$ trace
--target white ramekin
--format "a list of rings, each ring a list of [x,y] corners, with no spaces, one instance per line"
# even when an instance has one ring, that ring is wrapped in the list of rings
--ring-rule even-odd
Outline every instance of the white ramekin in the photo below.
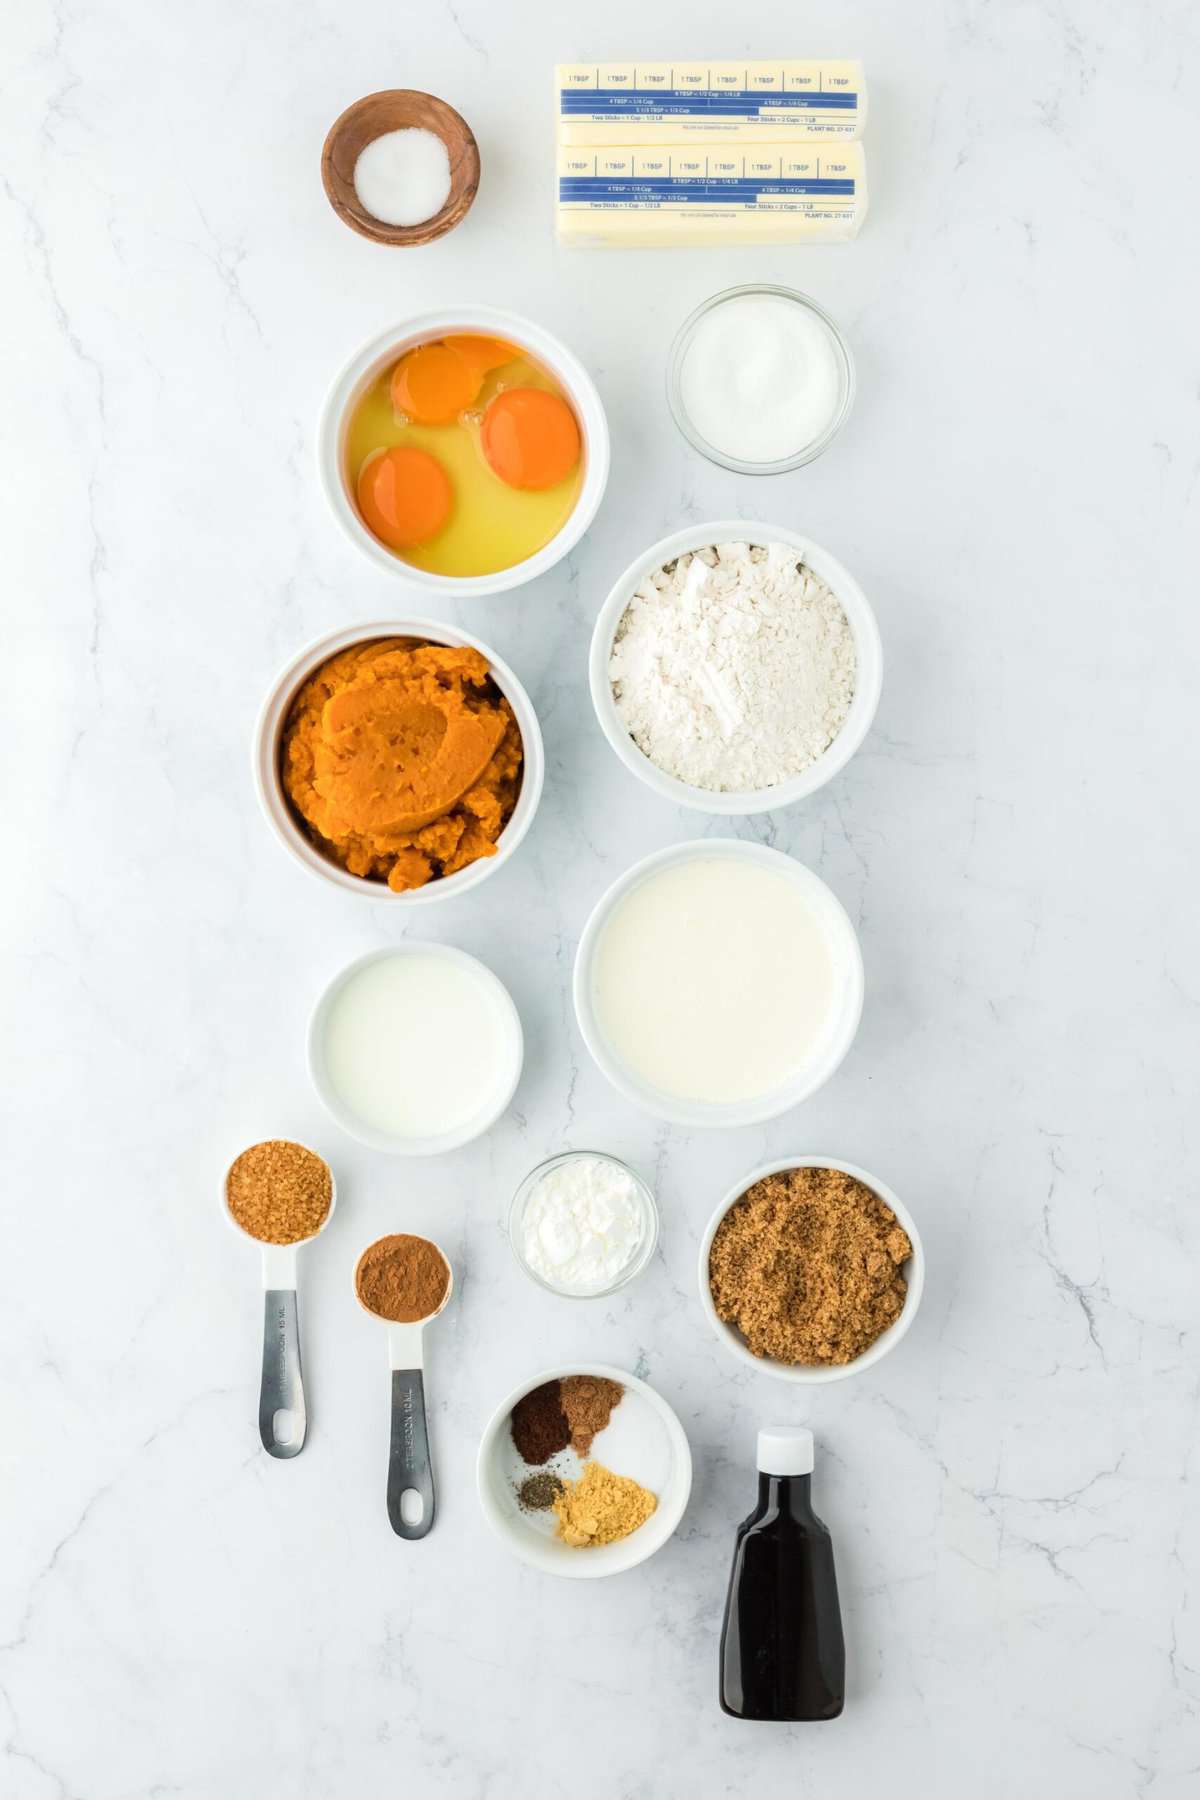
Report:
[[[872,1366],[894,1349],[911,1327],[924,1290],[925,1260],[922,1243],[912,1216],[894,1192],[880,1180],[855,1165],[832,1158],[793,1156],[766,1163],[738,1181],[722,1200],[709,1223],[700,1246],[698,1270],[701,1305],[714,1332],[734,1357],[755,1371],[795,1384],[824,1384],[856,1374]],[[799,1168],[835,1169],[852,1177],[873,1191],[892,1210],[911,1241],[913,1253],[903,1267],[908,1289],[901,1314],[864,1353],[850,1363],[839,1365],[793,1365],[753,1355],[739,1332],[718,1317],[709,1286],[709,1255],[716,1232],[727,1212],[753,1184],[768,1176]]]
[[[838,560],[810,539],[786,527],[742,519],[693,525],[660,540],[628,566],[607,596],[595,623],[589,659],[589,678],[593,704],[601,729],[621,761],[653,791],[677,804],[716,815],[745,815],[783,808],[816,792],[844,768],[870,730],[880,697],[883,665],[882,646],[876,618],[860,586]],[[680,555],[724,542],[781,543],[794,547],[807,566],[828,586],[843,607],[854,638],[857,660],[856,691],[841,731],[820,758],[801,774],[767,789],[748,792],[718,792],[696,788],[661,770],[642,752],[628,732],[617,709],[608,672],[613,639],[629,601],[643,579]]]
[[[425,1157],[453,1151],[483,1135],[508,1109],[523,1069],[524,1039],[519,1013],[506,987],[488,966],[458,948],[435,942],[406,939],[390,947],[366,953],[342,969],[324,989],[311,1015],[307,1039],[308,1066],[313,1086],[329,1113],[346,1133],[371,1148],[388,1154]],[[421,1137],[396,1137],[364,1121],[345,1103],[329,1077],[325,1060],[325,1029],[330,1010],[346,984],[364,968],[381,960],[410,956],[436,957],[470,968],[492,993],[504,1020],[506,1064],[501,1081],[466,1123],[453,1131]]]
[[[621,1573],[646,1561],[670,1539],[684,1514],[691,1491],[692,1463],[687,1437],[674,1410],[643,1380],[611,1365],[574,1363],[545,1370],[511,1391],[494,1411],[483,1433],[476,1465],[477,1488],[482,1511],[489,1526],[518,1559],[546,1573],[569,1578],[597,1578]],[[514,1405],[531,1391],[545,1383],[575,1375],[607,1378],[642,1397],[662,1424],[670,1456],[669,1473],[652,1516],[629,1536],[613,1544],[577,1549],[535,1529],[516,1506],[503,1468],[502,1443]]]
[[[524,838],[539,805],[544,779],[544,751],[539,725],[529,696],[512,670],[484,642],[459,628],[431,620],[409,618],[348,627],[315,640],[289,662],[274,682],[260,712],[254,735],[253,768],[256,791],[266,819],[283,847],[305,868],[347,893],[378,902],[411,906],[435,902],[470,890],[504,865]],[[474,647],[487,659],[493,680],[513,709],[522,738],[524,759],[522,785],[514,812],[501,833],[494,856],[481,858],[461,871],[399,894],[382,883],[355,876],[322,854],[298,822],[288,802],[280,775],[280,751],[283,729],[292,701],[303,683],[330,657],[355,645],[391,637],[407,637],[444,645]]]
[[[737,839],[697,839],[656,852],[635,864],[607,889],[593,910],[581,936],[574,968],[574,1005],[579,1028],[593,1060],[617,1090],[652,1116],[681,1126],[705,1128],[738,1128],[775,1118],[810,1096],[830,1078],[850,1049],[860,1021],[864,996],[864,976],[861,952],[854,926],[838,899],[821,878],[793,858],[766,846]],[[766,1096],[725,1105],[682,1099],[654,1088],[626,1065],[610,1047],[599,1026],[592,1000],[593,963],[602,930],[619,902],[649,876],[677,863],[712,857],[729,857],[751,862],[787,877],[816,905],[827,925],[837,993],[837,1017],[822,1054],[790,1081]]]
[[[603,406],[593,381],[577,358],[544,328],[520,316],[492,308],[466,305],[420,314],[375,337],[351,357],[332,384],[318,426],[317,457],[320,480],[335,516],[351,540],[377,565],[415,586],[450,598],[497,593],[522,585],[547,571],[573,548],[593,520],[607,484],[610,456],[609,432]],[[579,420],[584,448],[584,478],[574,509],[558,533],[538,552],[514,566],[486,575],[454,577],[423,570],[401,559],[378,541],[361,520],[345,480],[343,449],[350,412],[360,393],[406,350],[434,338],[466,331],[498,336],[528,349],[551,370],[571,400]]]

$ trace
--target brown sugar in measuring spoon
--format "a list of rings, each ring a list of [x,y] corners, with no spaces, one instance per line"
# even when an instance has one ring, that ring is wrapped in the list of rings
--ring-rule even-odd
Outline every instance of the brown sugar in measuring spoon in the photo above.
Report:
[[[308,1424],[301,1359],[297,1298],[298,1252],[325,1230],[336,1205],[336,1185],[328,1165],[316,1153],[290,1140],[272,1139],[251,1146],[231,1163],[222,1185],[222,1210],[228,1224],[243,1237],[260,1245],[264,1299],[264,1324],[258,1427],[263,1448],[273,1457],[287,1460],[300,1454],[305,1444]]]
[[[387,1512],[394,1533],[410,1542],[425,1537],[433,1526],[436,1504],[425,1404],[423,1361],[423,1327],[443,1311],[451,1295],[454,1277],[448,1258],[432,1240],[409,1234],[393,1234],[378,1240],[362,1252],[356,1265],[354,1279],[356,1298],[370,1315],[387,1323],[391,1384],[391,1424],[387,1489]]]

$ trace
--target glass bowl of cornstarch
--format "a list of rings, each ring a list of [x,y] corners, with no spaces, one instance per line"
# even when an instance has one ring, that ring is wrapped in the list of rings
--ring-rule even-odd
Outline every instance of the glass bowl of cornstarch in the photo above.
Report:
[[[510,1205],[508,1237],[518,1263],[533,1281],[557,1295],[572,1298],[599,1298],[613,1294],[641,1274],[653,1254],[658,1236],[658,1211],[652,1191],[638,1175],[617,1158],[601,1151],[565,1151],[536,1166],[520,1184]]]

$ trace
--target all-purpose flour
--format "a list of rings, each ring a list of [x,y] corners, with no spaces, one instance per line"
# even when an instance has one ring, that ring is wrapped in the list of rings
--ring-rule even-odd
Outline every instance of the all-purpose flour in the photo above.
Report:
[[[639,748],[661,769],[685,783],[711,792],[749,792],[771,787],[804,771],[824,753],[845,722],[855,690],[857,659],[851,627],[836,597],[787,545],[728,543],[685,555],[646,578],[633,595],[617,629],[608,670],[618,714]]]

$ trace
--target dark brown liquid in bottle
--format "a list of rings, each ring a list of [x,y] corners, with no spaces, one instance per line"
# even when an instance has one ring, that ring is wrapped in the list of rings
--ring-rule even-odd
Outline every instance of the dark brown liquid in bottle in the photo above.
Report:
[[[720,1650],[720,1702],[724,1712],[745,1720],[814,1721],[838,1717],[844,1706],[845,1657],[831,1538],[810,1507],[811,1476],[780,1476],[760,1472],[758,1506],[738,1531]]]

